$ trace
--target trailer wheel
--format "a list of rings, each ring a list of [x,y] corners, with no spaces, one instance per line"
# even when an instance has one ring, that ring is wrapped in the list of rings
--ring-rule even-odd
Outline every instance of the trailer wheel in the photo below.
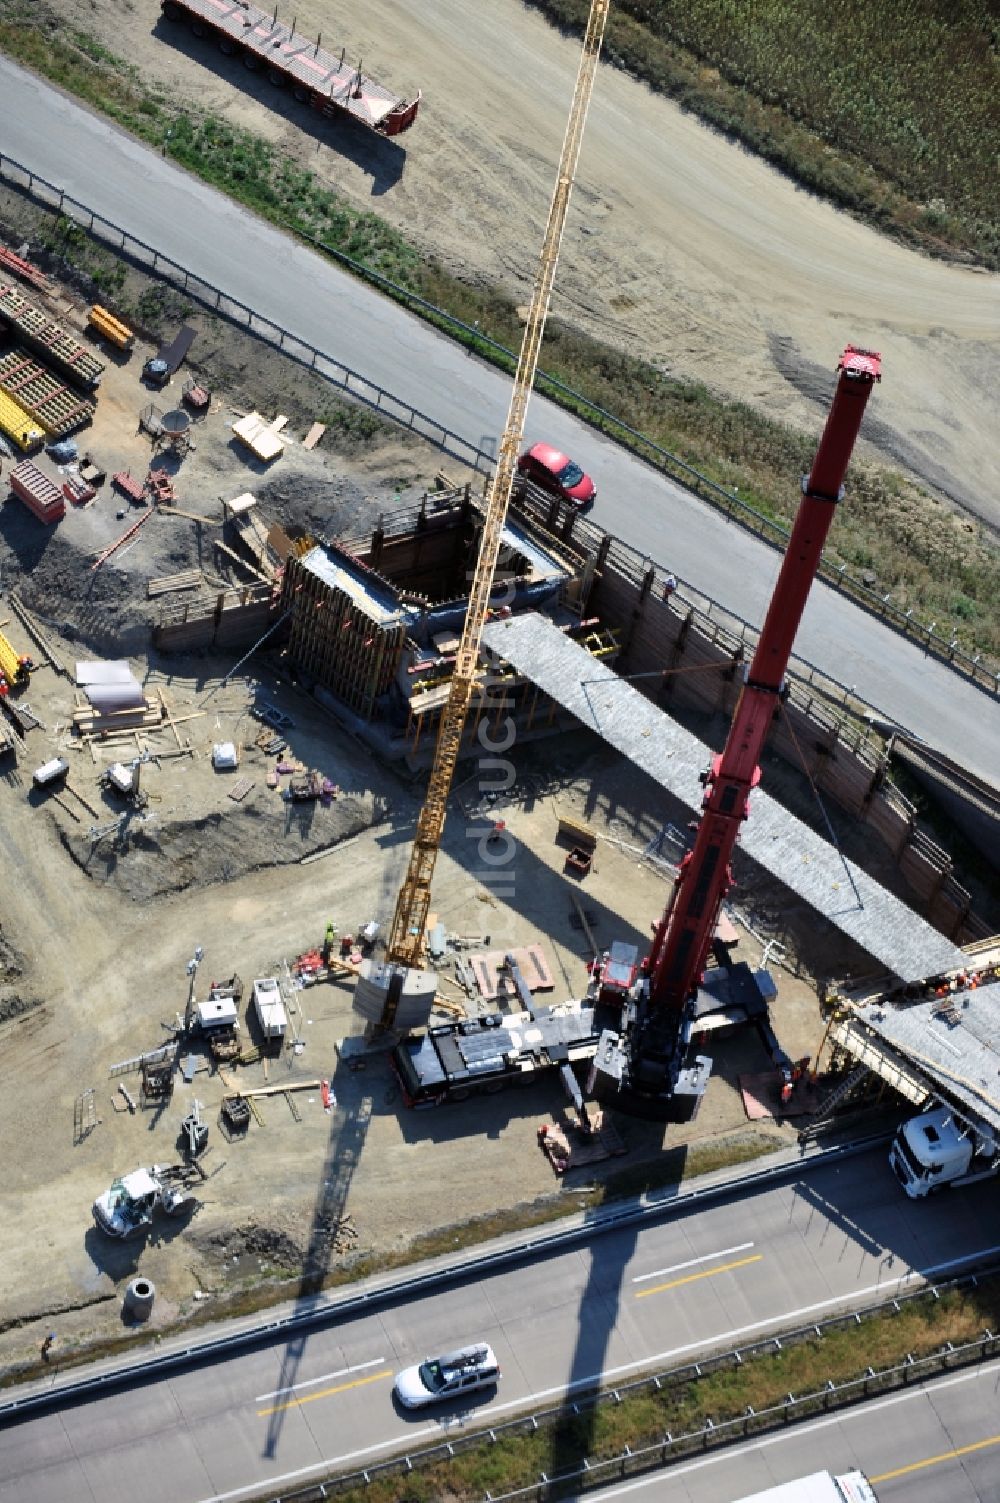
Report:
[[[293,96],[299,103],[307,103],[310,98],[310,90],[305,85],[297,85],[293,87]]]
[[[253,53],[248,51],[243,54],[243,65],[250,71],[256,71],[259,66],[259,58]]]
[[[189,26],[193,35],[199,38],[204,38],[208,33],[208,28],[201,20],[193,20]]]
[[[499,1079],[486,1084],[484,1088],[485,1094],[490,1095],[494,1095],[503,1091],[506,1083],[503,1079]]]
[[[220,51],[227,56],[235,54],[236,46],[233,40],[227,36],[223,35],[218,38],[218,44]]]
[[[455,1088],[449,1094],[449,1099],[453,1102],[460,1102],[467,1101],[471,1096],[471,1089],[467,1088]]]
[[[277,68],[270,68],[268,71],[268,80],[275,88],[284,88],[288,82],[286,78]]]
[[[177,22],[183,19],[183,13],[179,6],[169,1],[163,5],[163,15],[170,21]]]

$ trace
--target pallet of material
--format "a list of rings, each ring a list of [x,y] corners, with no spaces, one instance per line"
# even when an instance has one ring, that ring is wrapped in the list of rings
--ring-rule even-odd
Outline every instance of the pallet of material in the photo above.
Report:
[[[233,424],[232,431],[234,436],[258,458],[264,462],[271,462],[283,453],[285,445],[278,433],[259,412],[253,411]]]
[[[134,344],[134,334],[132,330],[101,305],[94,304],[88,313],[88,323],[96,332],[118,348],[124,351],[131,351]]]
[[[200,570],[195,569],[173,575],[149,579],[147,589],[149,598],[169,593],[183,591],[199,587],[202,582],[203,576]]]
[[[84,506],[96,497],[96,489],[78,476],[68,475],[64,480],[62,486],[63,496],[75,505]]]
[[[0,245],[0,271],[7,271],[11,272],[28,282],[38,290],[47,294],[50,290],[50,284],[47,277],[37,268],[28,261],[5,248]]]
[[[146,702],[145,708],[136,708],[100,714],[88,706],[77,708],[72,717],[73,728],[82,736],[103,736],[118,730],[152,729],[163,724],[163,714],[161,706]]]
[[[21,451],[29,453],[40,447],[44,441],[45,436],[43,431],[24,408],[4,391],[0,388],[0,429]]]
[[[18,338],[42,355],[49,364],[57,367],[79,385],[89,389],[98,385],[106,365],[93,352],[74,339],[59,325],[33,304],[13,285],[0,285],[0,319],[11,326]]]
[[[10,487],[13,494],[42,522],[48,525],[60,520],[65,514],[66,506],[61,489],[32,463],[26,460],[16,465],[10,476]]]
[[[565,1128],[555,1123],[546,1123],[538,1128],[538,1142],[557,1175],[561,1175],[570,1170],[626,1154],[628,1149],[617,1131],[600,1110],[589,1108],[592,1130],[588,1133],[576,1125]]]
[[[485,1000],[492,1000],[500,994],[500,978],[505,969],[505,958],[509,951],[494,951],[469,955],[467,963],[471,967],[480,996]],[[528,988],[531,993],[553,991],[554,980],[541,945],[532,945],[526,948],[514,950],[513,955],[519,970]]]
[[[68,435],[93,419],[96,404],[65,384],[25,349],[16,348],[0,358],[0,389],[21,406],[52,439],[57,440]]]

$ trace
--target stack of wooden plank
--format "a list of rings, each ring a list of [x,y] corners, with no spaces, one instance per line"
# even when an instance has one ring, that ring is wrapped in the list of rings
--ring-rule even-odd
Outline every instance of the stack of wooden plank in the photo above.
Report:
[[[105,736],[120,730],[128,731],[155,728],[163,723],[163,708],[158,702],[154,704],[147,699],[142,706],[103,714],[98,712],[91,705],[79,706],[73,712],[73,727],[80,736]]]

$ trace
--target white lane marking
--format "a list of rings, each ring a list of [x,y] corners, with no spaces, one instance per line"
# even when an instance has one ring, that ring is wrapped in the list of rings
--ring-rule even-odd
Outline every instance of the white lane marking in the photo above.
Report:
[[[912,1270],[893,1283],[886,1282],[847,1292],[795,1310],[775,1315],[656,1354],[564,1384],[549,1388],[507,1403],[490,1406],[490,1414],[530,1408],[540,1400],[559,1394],[567,1395],[578,1389],[590,1388],[625,1373],[656,1368],[661,1363],[695,1350],[708,1350],[731,1345],[734,1338],[769,1326],[776,1331],[800,1317],[839,1303],[848,1310],[853,1302],[875,1292],[888,1296],[891,1288],[899,1290],[914,1280],[927,1278],[959,1265],[974,1265],[977,1261],[1000,1252],[1000,1246],[993,1246],[919,1270]],[[309,1474],[336,1467],[366,1455],[405,1448],[407,1442],[432,1434],[440,1435],[440,1427],[433,1426],[373,1444],[360,1450],[338,1456],[268,1479],[268,1486],[275,1487]],[[203,1499],[200,1503],[224,1503],[259,1492],[261,1484],[257,1482]],[[794,1433],[801,1434],[803,1426],[795,1426]],[[838,1416],[832,1416],[829,1423],[837,1422]]]
[[[931,1399],[932,1395],[943,1389],[989,1375],[991,1366],[995,1368],[996,1363],[945,1379],[929,1379],[927,1389],[921,1386],[865,1404],[849,1407],[837,1414],[811,1422],[803,1422],[772,1436],[767,1436],[743,1447],[726,1447],[708,1457],[684,1464],[667,1465],[643,1478],[589,1495],[598,1500],[617,1498],[649,1486],[663,1483],[665,1479],[682,1476],[728,1460],[732,1461],[749,1452],[766,1449],[837,1424],[847,1425],[854,1419],[863,1419],[873,1412],[917,1398]],[[571,1496],[566,1503],[576,1503]]]
[[[364,1371],[371,1368],[385,1365],[385,1359],[377,1359],[325,1374],[310,1380],[256,1396],[253,1402],[258,1403],[292,1393],[354,1373]]]
[[[755,1244],[750,1241],[714,1253],[701,1256],[642,1275],[633,1277],[632,1282],[639,1283],[657,1278],[721,1258],[753,1248]]]

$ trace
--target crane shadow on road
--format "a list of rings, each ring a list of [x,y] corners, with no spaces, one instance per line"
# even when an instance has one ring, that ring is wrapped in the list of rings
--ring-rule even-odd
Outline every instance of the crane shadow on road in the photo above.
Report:
[[[331,1126],[306,1249],[292,1316],[306,1317],[314,1308],[317,1297],[323,1290],[344,1220],[347,1197],[366,1140],[375,1102],[370,1093],[364,1091],[348,1110],[338,1103],[333,1110]],[[282,1351],[280,1369],[274,1388],[278,1400],[269,1412],[262,1454],[270,1459],[276,1456],[285,1414],[295,1406],[294,1389],[311,1334],[310,1326],[288,1340]]]
[[[550,1450],[543,1469],[554,1485],[560,1478],[573,1478],[597,1449],[598,1406],[596,1398],[608,1360],[610,1345],[622,1314],[624,1272],[634,1254],[640,1230],[638,1224],[595,1237],[585,1245],[590,1267],[580,1296],[577,1335],[562,1410],[550,1431]]]

